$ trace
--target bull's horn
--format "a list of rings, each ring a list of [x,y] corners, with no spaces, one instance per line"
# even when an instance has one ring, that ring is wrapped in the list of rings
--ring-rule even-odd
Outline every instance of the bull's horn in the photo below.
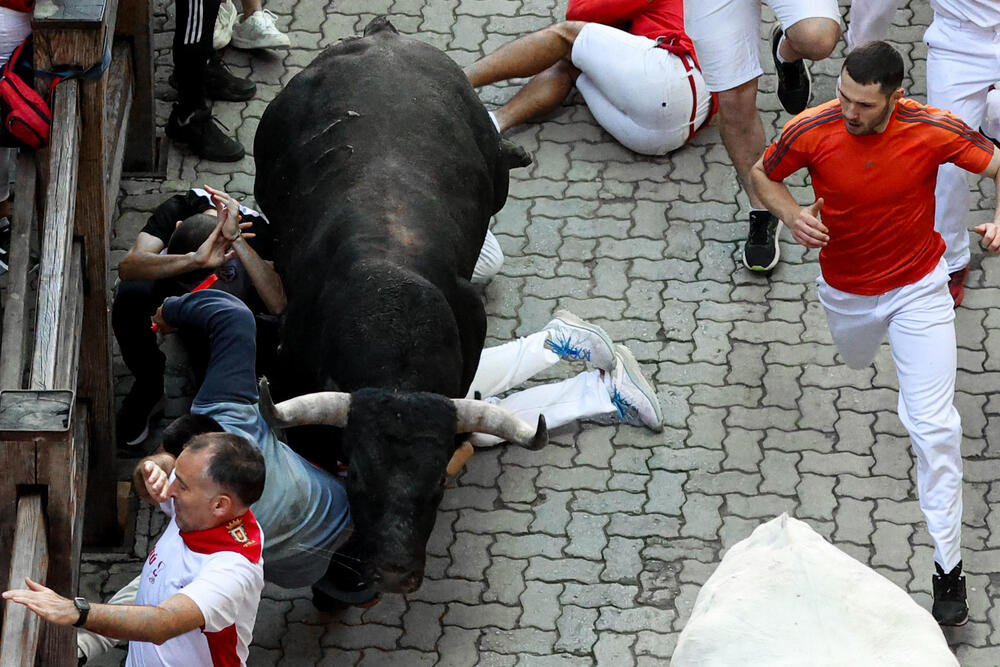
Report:
[[[321,424],[343,427],[347,424],[351,398],[350,393],[340,392],[320,392],[299,396],[274,405],[266,378],[262,378],[259,385],[260,403],[260,411],[265,420],[273,428],[283,428],[302,425]]]
[[[539,415],[537,429],[505,409],[487,402],[467,399],[453,399],[458,415],[457,433],[475,432],[493,435],[533,450],[541,449],[547,444],[548,438],[544,415]]]

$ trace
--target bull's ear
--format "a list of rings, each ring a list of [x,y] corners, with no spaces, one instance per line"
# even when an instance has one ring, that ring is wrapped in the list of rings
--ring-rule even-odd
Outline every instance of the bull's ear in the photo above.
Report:
[[[464,441],[454,452],[447,466],[446,471],[448,475],[453,476],[458,474],[474,453],[474,449],[469,441]]]
[[[379,15],[372,19],[365,27],[363,31],[364,36],[366,37],[385,30],[389,30],[393,33],[399,34],[398,29],[394,26],[386,15]]]

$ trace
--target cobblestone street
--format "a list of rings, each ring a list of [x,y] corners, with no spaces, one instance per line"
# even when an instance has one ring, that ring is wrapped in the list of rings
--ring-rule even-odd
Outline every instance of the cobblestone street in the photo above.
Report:
[[[931,609],[932,546],[916,499],[914,459],[897,413],[896,374],[886,344],[868,370],[850,370],[837,357],[816,293],[817,257],[783,233],[780,262],[770,279],[749,273],[738,260],[748,208],[714,123],[685,147],[664,158],[641,157],[620,146],[598,126],[576,92],[553,117],[507,133],[534,158],[531,167],[512,171],[509,199],[491,226],[507,258],[500,274],[485,290],[489,345],[538,331],[560,307],[598,324],[633,351],[658,390],[667,428],[660,434],[632,426],[586,423],[553,431],[550,446],[536,453],[512,446],[480,450],[447,491],[428,548],[427,578],[410,596],[387,595],[373,608],[329,616],[313,608],[308,589],[284,590],[268,584],[259,611],[249,665],[642,666],[667,664],[697,595],[727,548],[782,511],[803,519],[835,545],[907,590],[922,607]],[[963,421],[965,466],[963,552],[971,611],[969,624],[944,632],[962,665],[1000,665],[1000,512],[991,507],[1000,497],[1000,336],[1000,258],[985,259],[976,242],[964,303],[956,312],[959,365],[956,404]],[[214,113],[252,153],[254,131],[268,101],[323,48],[359,31],[376,14],[387,13],[398,30],[437,45],[464,66],[509,40],[564,18],[565,0],[264,0],[292,41],[289,51],[223,52],[234,73],[255,80],[259,97],[247,103],[214,103]],[[229,165],[198,160],[170,146],[165,180],[124,179],[111,265],[117,266],[153,208],[168,196],[205,183],[226,189],[253,205],[254,157]],[[161,514],[140,509],[131,553],[84,554],[82,596],[106,598],[135,575],[163,523]],[[888,37],[907,58],[906,95],[925,102],[923,33],[932,16],[926,0],[911,0],[897,14]],[[174,90],[168,86],[173,3],[156,0],[154,17],[159,128],[166,123]],[[766,40],[774,15],[765,7],[761,46],[766,51],[759,104],[769,142],[788,118],[773,93],[776,86]],[[843,57],[842,43],[831,59],[812,64],[814,104],[832,98]],[[974,183],[969,227],[992,218],[994,186],[986,179]],[[522,81],[480,89],[481,99],[491,109],[507,101]],[[570,377],[581,369],[562,361],[538,380]],[[791,180],[799,202],[813,201],[802,174]],[[126,654],[122,648],[90,665],[118,665]],[[117,358],[118,394],[132,381]]]

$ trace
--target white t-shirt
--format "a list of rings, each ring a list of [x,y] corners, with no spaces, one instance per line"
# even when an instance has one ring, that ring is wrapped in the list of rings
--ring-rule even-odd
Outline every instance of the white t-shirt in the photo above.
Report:
[[[1000,29],[1000,4],[995,0],[931,0],[931,7],[935,13],[958,20],[969,21],[984,29]]]
[[[136,601],[137,605],[156,606],[174,594],[181,593],[193,600],[205,617],[205,626],[170,639],[158,646],[149,642],[130,642],[126,666],[131,667],[163,667],[242,666],[246,665],[257,609],[264,583],[261,553],[263,537],[256,519],[251,511],[228,523],[209,530],[181,533],[173,517],[173,499],[160,506],[172,519],[143,565]]]

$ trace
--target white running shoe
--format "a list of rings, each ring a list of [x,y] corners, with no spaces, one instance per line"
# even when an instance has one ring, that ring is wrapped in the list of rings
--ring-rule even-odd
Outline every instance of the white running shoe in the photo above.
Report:
[[[233,29],[238,19],[239,14],[237,9],[232,0],[224,0],[220,5],[213,33],[213,49],[218,50],[223,48],[229,44],[233,35]]]
[[[278,30],[275,24],[276,15],[268,10],[258,10],[248,18],[235,24],[232,35],[232,46],[241,49],[253,49],[283,47],[287,47],[291,44],[288,36]]]
[[[594,367],[609,371],[614,367],[615,359],[614,345],[608,334],[600,327],[586,322],[567,310],[555,311],[553,318],[544,328],[549,334],[543,346],[565,360],[589,362]]]
[[[631,422],[637,419],[644,425],[657,433],[663,430],[662,422],[663,418],[656,391],[645,378],[637,361],[629,350],[621,345],[615,345],[616,364],[610,375],[609,393],[621,419],[627,422]]]

